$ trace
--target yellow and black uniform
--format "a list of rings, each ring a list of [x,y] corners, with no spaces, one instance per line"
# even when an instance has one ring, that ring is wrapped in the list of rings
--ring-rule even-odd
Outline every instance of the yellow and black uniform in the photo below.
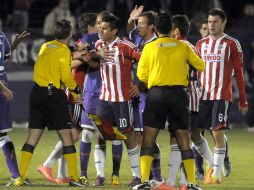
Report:
[[[63,89],[64,86],[68,87],[70,90],[74,90],[77,86],[77,84],[73,78],[70,65],[71,63],[71,53],[68,47],[64,44],[55,40],[51,41],[43,44],[39,53],[38,58],[34,66],[34,80],[35,84],[32,90],[30,98],[30,111],[29,128],[37,128],[41,129],[47,126],[49,130],[58,130],[63,129],[70,128],[70,114],[69,114],[67,98]]]
[[[43,129],[46,127],[50,130],[56,130],[71,129],[70,117],[67,98],[63,88],[65,86],[76,93],[80,93],[78,91],[77,84],[73,78],[71,72],[71,53],[68,47],[64,44],[56,40],[51,41],[43,44],[34,67],[34,81],[35,83],[32,89],[29,102],[30,110],[29,125],[29,129]],[[67,162],[68,168],[72,179],[77,182],[78,181],[77,160],[76,150],[74,145],[67,146],[63,146],[63,151],[64,157]],[[35,146],[25,143],[23,147],[22,147],[20,163],[20,175],[22,179],[26,179],[27,171]]]
[[[203,71],[205,64],[193,51],[188,45],[175,39],[168,37],[161,37],[145,46],[138,64],[137,75],[139,80],[147,84],[149,90],[147,95],[146,104],[143,115],[144,127],[160,129],[164,129],[167,118],[169,119],[170,126],[176,129],[180,129],[185,130],[189,129],[190,123],[189,98],[186,89],[188,84],[189,64],[199,71]],[[195,184],[195,175],[193,154],[191,150],[181,151],[188,182]],[[141,170],[142,182],[143,182],[149,179],[150,167],[153,157],[145,150],[145,146],[141,152]]]

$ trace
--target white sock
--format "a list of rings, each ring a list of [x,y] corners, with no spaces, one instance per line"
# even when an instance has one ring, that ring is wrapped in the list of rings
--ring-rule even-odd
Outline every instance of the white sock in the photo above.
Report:
[[[43,166],[47,167],[52,168],[55,161],[56,160],[60,158],[63,154],[63,145],[61,141],[59,141],[56,145],[54,149],[50,154],[46,161],[43,164]]]
[[[168,163],[168,176],[167,183],[172,186],[176,184],[176,181],[178,170],[182,162],[181,152],[177,144],[174,144],[170,146],[169,158]]]
[[[141,178],[140,169],[140,150],[138,146],[134,147],[133,149],[127,150],[131,166],[132,172],[132,176],[134,176],[140,178]]]
[[[196,149],[206,161],[208,166],[211,167],[213,167],[213,160],[214,162],[213,156],[209,147],[208,144],[207,140],[202,136],[201,135],[201,139],[198,141],[197,142],[193,142],[194,145]]]
[[[58,173],[57,178],[62,178],[63,179],[67,177],[66,172],[66,162],[63,156],[63,154],[58,160]]]
[[[97,172],[97,176],[103,177],[105,176],[104,174],[104,170],[106,155],[106,145],[95,145],[94,155],[95,163],[95,167]]]
[[[224,161],[226,150],[225,146],[224,148],[214,148],[214,164],[213,168],[214,170],[212,176],[217,178],[221,178],[222,169],[223,167]]]
[[[187,179],[183,164],[181,164],[180,171],[180,175],[181,173],[180,178],[179,184],[182,185],[180,184],[185,184],[186,186],[187,182]]]

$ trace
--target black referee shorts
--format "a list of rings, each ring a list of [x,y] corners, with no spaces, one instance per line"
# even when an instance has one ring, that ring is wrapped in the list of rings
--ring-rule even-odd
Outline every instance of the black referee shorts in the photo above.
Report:
[[[65,93],[62,89],[59,89],[53,88],[51,96],[48,96],[48,92],[47,87],[41,87],[36,84],[35,84],[32,89],[29,102],[30,111],[29,122],[29,128],[38,129],[43,129],[47,126],[48,130],[54,130],[69,129],[71,128],[70,111],[69,113],[67,97]]]
[[[190,121],[189,101],[189,97],[187,93],[186,88],[182,86],[155,86],[149,90],[143,115],[144,125],[145,126],[161,129],[165,129],[165,124],[167,119],[173,129],[189,129],[191,120]]]

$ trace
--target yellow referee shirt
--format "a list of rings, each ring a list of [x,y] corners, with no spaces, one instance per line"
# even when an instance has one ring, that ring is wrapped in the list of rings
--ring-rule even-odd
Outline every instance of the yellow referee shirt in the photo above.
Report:
[[[54,87],[59,88],[58,89],[62,87],[62,83],[63,84],[71,90],[73,90],[76,88],[77,84],[73,78],[70,65],[71,63],[71,53],[68,47],[64,44],[58,41],[55,40],[44,43],[42,46],[39,53],[38,58],[34,66],[34,75],[33,79],[39,86],[43,87],[47,87],[50,82],[52,82],[54,86]]]
[[[149,89],[153,86],[172,86],[177,85],[188,86],[188,80],[189,68],[188,64],[190,64],[199,71],[203,71],[205,67],[205,63],[200,59],[198,55],[193,52],[193,51],[187,44],[175,39],[168,37],[163,37],[155,39],[156,40],[145,45],[140,59],[138,64],[137,75],[139,80],[147,84]]]

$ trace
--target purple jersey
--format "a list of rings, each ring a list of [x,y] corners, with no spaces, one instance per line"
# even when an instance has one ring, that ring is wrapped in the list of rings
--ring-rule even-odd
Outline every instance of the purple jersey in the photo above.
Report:
[[[6,75],[5,63],[5,59],[6,59],[10,56],[11,52],[11,48],[8,40],[4,33],[0,32],[0,75],[3,76],[1,75]]]
[[[0,32],[0,79],[8,88],[7,81],[5,66],[5,59],[9,57],[11,53],[11,48],[8,40],[4,33]],[[9,101],[7,101],[5,97],[0,92],[0,133],[2,133],[7,132],[11,130],[11,123],[9,113]]]
[[[86,73],[85,79],[84,82],[84,92],[86,92],[99,93],[101,85],[101,78],[99,68],[97,69],[92,68],[88,66]],[[98,33],[90,33],[92,34],[87,34],[83,36],[82,41],[82,43],[89,43],[88,50],[93,50],[95,46],[96,41],[99,40],[99,36]]]

